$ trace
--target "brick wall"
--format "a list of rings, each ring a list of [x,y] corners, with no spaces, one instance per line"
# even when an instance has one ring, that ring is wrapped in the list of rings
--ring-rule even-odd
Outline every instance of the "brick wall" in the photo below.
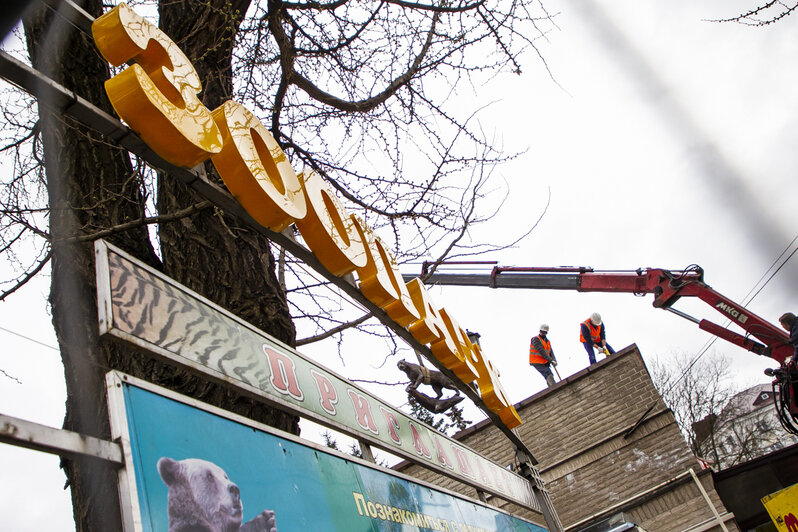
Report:
[[[612,356],[519,403],[516,407],[524,423],[518,429],[518,434],[539,462],[538,468],[552,497],[554,505],[564,526],[578,524],[574,530],[622,510],[651,532],[721,530],[710,523],[714,515],[687,471],[691,468],[698,470],[698,463],[687,446],[670,412],[655,389],[638,349],[632,345]],[[486,421],[459,433],[455,438],[502,465],[514,463],[514,451],[501,433]],[[404,472],[474,497],[474,489],[413,466],[404,465]],[[490,503],[542,524],[540,516],[493,498]],[[712,485],[711,475],[703,475],[701,479],[720,515],[727,514]],[[728,530],[739,530],[732,520],[726,523]]]

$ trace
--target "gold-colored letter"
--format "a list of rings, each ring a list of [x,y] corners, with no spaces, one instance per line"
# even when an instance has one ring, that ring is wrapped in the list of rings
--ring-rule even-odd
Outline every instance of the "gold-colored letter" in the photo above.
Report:
[[[122,3],[94,21],[92,31],[95,42],[102,55],[113,65],[118,66],[132,59],[136,63],[104,83],[106,91],[114,108],[122,119],[159,155],[169,162],[179,166],[193,167],[222,149],[221,135],[208,110],[196,96],[201,90],[200,79],[191,62],[174,42],[162,31]]]
[[[455,319],[451,317],[446,308],[441,308],[439,313],[446,327],[447,337],[451,339],[455,347],[453,350],[449,342],[442,340],[432,343],[430,347],[435,357],[451,370],[465,383],[469,383],[478,378],[477,372],[471,360],[472,344]]]
[[[409,326],[409,330],[415,339],[423,344],[434,343],[442,340],[451,342],[450,346],[451,350],[456,350],[456,346],[446,333],[446,326],[428,292],[424,284],[417,278],[410,280],[406,285],[411,296],[413,303],[419,314],[420,318]]]
[[[521,419],[514,407],[506,397],[505,393],[499,380],[498,372],[494,368],[491,362],[485,359],[478,344],[472,344],[472,351],[476,369],[478,374],[477,382],[482,400],[489,409],[497,413],[508,428],[514,428],[522,423]]]
[[[470,351],[466,352],[467,346],[471,344],[457,323],[448,313],[445,309],[439,309],[432,300],[420,279],[416,278],[406,284],[416,309],[421,317],[409,326],[409,330],[415,339],[422,343],[429,343],[433,355],[445,366],[453,371],[463,382],[468,383],[477,378],[477,373],[469,357]]]
[[[366,256],[365,245],[350,216],[340,201],[332,192],[319,174],[312,172],[308,174],[300,174],[307,207],[307,216],[295,222],[305,241],[324,266],[335,275],[342,276],[366,265]]]
[[[263,226],[279,232],[298,219],[304,218],[307,212],[305,200],[298,177],[283,151],[259,119],[238,102],[227,101],[211,113],[222,134],[223,146],[221,152],[212,156],[212,160],[229,191],[251,216]]]
[[[371,301],[385,310],[392,319],[403,327],[421,318],[413,303],[406,286],[399,273],[394,256],[385,246],[380,238],[361,220],[353,215],[352,219],[365,245],[367,261],[366,265],[357,269],[360,291]]]

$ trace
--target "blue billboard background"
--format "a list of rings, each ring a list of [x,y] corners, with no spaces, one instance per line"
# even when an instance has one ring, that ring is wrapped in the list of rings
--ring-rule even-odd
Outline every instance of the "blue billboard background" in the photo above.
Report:
[[[291,441],[244,425],[126,383],[123,388],[142,523],[145,531],[168,531],[170,520],[183,526],[202,526],[209,530],[238,530],[239,523],[243,523],[242,532],[333,531],[352,532],[422,530],[544,532],[543,528],[500,512]]]

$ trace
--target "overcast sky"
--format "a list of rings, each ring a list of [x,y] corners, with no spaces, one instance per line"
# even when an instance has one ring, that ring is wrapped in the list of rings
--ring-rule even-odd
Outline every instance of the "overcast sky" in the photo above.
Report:
[[[731,16],[752,4],[729,0],[657,2],[586,0],[576,2],[546,2],[560,29],[538,42],[555,82],[534,56],[527,57],[522,76],[504,76],[480,89],[473,104],[496,101],[481,117],[483,127],[501,135],[508,150],[529,150],[517,160],[499,171],[513,191],[498,218],[476,237],[494,240],[536,220],[551,196],[549,208],[535,232],[516,249],[485,258],[516,266],[580,265],[598,269],[683,268],[695,262],[705,269],[707,284],[740,303],[798,233],[794,176],[798,167],[798,101],[793,95],[798,82],[798,42],[795,38],[795,16],[765,29],[703,20]],[[433,288],[436,301],[447,306],[462,325],[481,334],[484,351],[502,373],[502,381],[512,401],[518,401],[544,388],[544,380],[527,365],[528,342],[541,322],[547,323],[563,377],[587,366],[587,357],[578,340],[578,324],[596,310],[604,316],[610,342],[617,350],[635,342],[648,362],[680,352],[697,355],[711,337],[689,322],[651,306],[651,296],[463,288]],[[45,303],[49,281],[43,278],[0,306],[0,368],[14,379],[0,375],[0,412],[57,427],[62,424],[64,399],[63,371],[50,327]],[[0,522],[5,530],[74,530],[68,496],[56,457],[0,445]],[[793,258],[747,308],[774,323],[783,311],[796,310],[796,262]],[[740,386],[767,381],[761,371],[776,364],[718,340],[711,349],[727,355]],[[724,324],[722,316],[700,302],[683,301],[679,309]],[[349,376],[363,377],[369,367],[339,369],[333,356],[323,362]],[[330,346],[316,346],[302,351],[319,358]],[[400,388],[392,392],[396,404],[403,402]],[[9,330],[36,340],[24,340]]]

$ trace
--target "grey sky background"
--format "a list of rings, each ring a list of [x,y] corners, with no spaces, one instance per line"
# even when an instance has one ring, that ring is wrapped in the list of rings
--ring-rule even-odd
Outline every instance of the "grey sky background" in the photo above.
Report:
[[[798,18],[790,17],[771,27],[756,28],[705,21],[731,16],[752,6],[749,2],[717,0],[642,3],[631,0],[546,1],[559,29],[538,42],[555,82],[534,55],[527,55],[521,76],[505,75],[460,96],[464,107],[496,102],[480,114],[481,127],[500,136],[508,150],[528,151],[498,171],[512,191],[495,221],[471,235],[477,240],[509,239],[539,217],[551,195],[548,210],[533,234],[514,250],[477,258],[517,266],[571,265],[632,270],[642,266],[680,269],[694,263],[704,267],[708,285],[741,303],[798,233],[795,186],[798,132],[798,41],[794,36]],[[668,359],[676,353],[699,354],[712,337],[687,321],[651,306],[652,298],[628,295],[454,287],[431,289],[436,301],[445,305],[465,328],[480,332],[487,357],[497,366],[510,399],[516,402],[542,389],[546,383],[526,362],[529,339],[546,321],[563,377],[586,367],[588,359],[578,340],[578,324],[596,310],[605,317],[609,341],[617,350],[635,342],[648,362]],[[49,279],[42,277],[0,305],[0,370],[0,412],[57,427],[62,424],[64,399],[63,370],[54,340],[46,305]],[[57,457],[0,445],[0,523],[5,530],[74,531],[68,497]],[[747,308],[774,323],[783,311],[797,310],[796,263],[792,258]],[[380,381],[401,375],[377,367],[386,354],[367,350],[344,368],[332,342],[300,350],[352,379],[380,373]],[[728,355],[737,385],[768,382],[761,371],[776,364],[718,340],[709,350]],[[681,300],[679,310],[723,324],[723,317],[701,302]],[[399,387],[374,390],[398,405],[407,400]],[[470,420],[482,419],[469,408]]]

